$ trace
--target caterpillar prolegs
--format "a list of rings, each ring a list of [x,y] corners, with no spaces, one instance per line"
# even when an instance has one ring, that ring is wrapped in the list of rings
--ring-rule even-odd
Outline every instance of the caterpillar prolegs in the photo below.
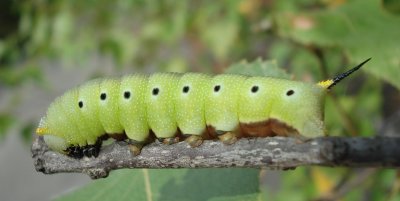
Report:
[[[46,143],[53,150],[78,158],[85,156],[97,156],[103,140],[109,137],[125,140],[131,145],[131,149],[136,155],[140,150],[141,146],[153,136],[166,143],[172,143],[184,138],[193,147],[200,145],[203,139],[219,138],[227,144],[232,143],[239,137],[278,136],[316,137],[324,135],[324,124],[323,117],[324,97],[327,90],[366,63],[368,59],[352,69],[334,78],[314,84],[269,77],[259,77],[229,74],[222,74],[213,76],[199,73],[157,73],[150,75],[130,75],[117,79],[110,78],[93,80],[72,89],[56,99],[49,107],[46,115],[42,118],[36,131],[37,135],[43,135]]]

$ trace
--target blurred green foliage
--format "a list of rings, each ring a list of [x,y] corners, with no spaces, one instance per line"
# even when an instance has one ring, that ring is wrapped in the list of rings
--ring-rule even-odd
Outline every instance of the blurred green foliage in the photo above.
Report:
[[[94,57],[111,58],[116,72],[191,71],[221,73],[232,64],[228,72],[254,75],[265,74],[310,82],[314,82],[331,77],[348,69],[367,58],[373,58],[362,70],[333,89],[327,99],[325,114],[327,131],[331,135],[370,136],[379,133],[380,127],[390,115],[400,108],[398,103],[400,83],[400,48],[399,44],[400,28],[400,3],[396,0],[288,0],[284,1],[272,0],[175,1],[169,0],[162,1],[128,0],[105,1],[29,0],[4,0],[0,9],[0,95],[4,86],[15,90],[28,80],[38,83],[47,83],[41,66],[44,61],[56,62],[77,70],[77,74]],[[337,193],[340,185],[353,178],[358,178],[361,173],[349,170],[318,168],[302,168],[292,172],[284,173],[275,198],[279,200],[307,200],[319,198],[324,195]],[[375,200],[399,200],[399,176],[392,170],[375,170],[363,184],[349,189],[341,196],[343,200],[358,200],[369,195]],[[272,195],[266,186],[260,185],[261,193],[253,191],[245,194],[233,194],[206,199],[213,200],[250,200],[261,195]],[[9,108],[0,110],[0,136],[4,136],[16,119]],[[102,184],[111,190],[124,190],[124,182],[110,178],[94,184],[93,190]],[[64,198],[72,197],[84,199],[91,196],[90,186]],[[29,122],[20,129],[25,137],[34,127]],[[140,177],[140,172],[122,171],[132,177]],[[256,186],[254,179],[245,181],[242,185]],[[185,170],[170,176],[181,177],[186,174]],[[142,183],[135,183],[127,179],[129,188]],[[247,62],[237,63],[242,60],[253,61],[251,69]],[[117,200],[118,193],[107,195]],[[123,191],[129,196],[136,191]],[[180,178],[176,182],[192,182]],[[266,64],[256,58],[267,59]],[[388,104],[396,107],[384,109]],[[392,89],[390,94],[385,92],[388,88]],[[9,104],[16,108],[19,104]],[[159,175],[161,179],[169,175]]]
[[[400,73],[400,48],[398,45],[398,38],[400,34],[400,17],[392,15],[388,12],[380,7],[380,0],[369,0],[359,1],[353,0],[335,8],[321,9],[308,11],[297,9],[288,11],[284,2],[275,17],[277,25],[277,31],[282,37],[286,37],[304,45],[313,45],[325,48],[330,47],[335,47],[341,49],[343,55],[352,63],[356,63],[368,57],[373,57],[373,64],[366,66],[365,70],[370,73],[391,83],[400,89],[400,83],[398,76]]]
[[[0,140],[2,140],[3,139],[5,135],[7,130],[12,126],[15,120],[13,117],[7,114],[1,114],[0,112]]]

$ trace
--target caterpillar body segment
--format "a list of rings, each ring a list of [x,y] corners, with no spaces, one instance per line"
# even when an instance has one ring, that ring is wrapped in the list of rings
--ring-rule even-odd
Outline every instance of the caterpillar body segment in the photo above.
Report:
[[[100,79],[95,79],[97,80],[92,80],[86,83],[79,87],[78,94],[78,98],[77,103],[75,101],[75,106],[78,105],[80,113],[77,113],[76,116],[80,116],[82,120],[81,124],[85,129],[88,133],[82,133],[82,138],[88,139],[88,141],[93,142],[97,137],[102,135],[106,133],[102,124],[99,119],[99,112],[98,108],[99,108],[100,85],[101,81]]]
[[[145,94],[145,99],[146,101],[144,107],[148,108],[147,109],[147,122],[157,138],[169,138],[174,137],[177,133],[177,128],[178,128],[176,120],[174,99],[176,95],[175,93],[181,74],[171,73],[156,73],[149,77],[148,90]]]
[[[91,128],[84,123],[82,122],[85,122],[82,116],[80,115],[74,115],[81,112],[79,106],[77,108],[76,105],[78,98],[78,94],[79,92],[77,88],[73,88],[65,93],[59,100],[58,106],[59,104],[62,108],[62,112],[63,111],[66,118],[65,123],[65,125],[69,125],[73,127],[74,128],[69,128],[67,134],[71,135],[74,134],[73,139],[74,135],[77,139],[76,138],[76,143],[75,145],[83,146],[87,144],[94,144],[96,140],[95,136],[93,134],[93,141],[90,137],[87,142],[85,138],[86,134],[87,135],[86,133],[92,133]]]
[[[119,121],[123,128],[128,138],[135,141],[140,142],[145,141],[148,136],[150,130],[147,119],[147,111],[145,105],[145,95],[148,91],[147,87],[148,85],[148,76],[144,75],[129,75],[122,78],[120,87],[119,104]]]
[[[184,135],[191,146],[197,146],[201,143],[204,136],[213,137],[217,136],[225,142],[231,143],[235,141],[236,137],[257,136],[288,136],[315,137],[324,135],[323,107],[325,94],[332,86],[351,73],[360,68],[363,63],[344,74],[341,74],[336,78],[314,84],[268,77],[255,77],[239,75],[223,74],[214,76],[198,73],[179,74],[175,73],[158,73],[151,75],[133,75],[125,76],[119,79],[97,79],[70,90],[56,100],[50,105],[46,114],[41,120],[36,131],[37,135],[44,135],[44,139],[51,149],[68,154],[73,157],[80,158],[84,156],[97,156],[101,146],[101,142],[109,136],[114,137],[118,135],[128,139],[133,153],[138,154],[142,145],[154,134],[155,138],[163,139],[170,143],[175,142],[178,136]]]
[[[175,111],[175,115],[178,126],[183,135],[202,135],[206,130],[206,123],[205,110],[206,106],[205,101],[207,97],[206,91],[209,87],[211,77],[208,75],[196,73],[186,73],[180,78],[177,86],[175,92],[176,96],[174,97]]]
[[[221,131],[232,131],[236,130],[239,124],[239,120],[238,113],[240,89],[244,82],[247,77],[240,75],[222,74],[214,77],[210,80],[209,85],[205,91],[206,95],[205,104],[205,115],[206,123],[214,129],[217,134],[222,134]]]
[[[100,82],[100,94],[99,98],[98,114],[100,122],[104,129],[105,133],[114,134],[120,134],[124,132],[124,128],[122,126],[118,117],[120,116],[120,102],[119,102],[121,94],[120,89],[120,80],[114,79],[105,79]]]
[[[247,78],[243,83],[239,93],[239,102],[248,104],[239,104],[238,110],[239,122],[248,124],[254,122],[259,122],[267,120],[269,118],[273,105],[273,100],[276,92],[275,91],[276,86],[272,85],[276,79],[271,78],[255,77]],[[273,87],[267,87],[269,86],[275,86]]]
[[[294,83],[293,81],[283,82],[279,79],[277,88],[275,88],[277,94],[272,101],[272,109],[270,113],[270,119],[276,119],[282,122],[291,122],[291,127],[296,129],[301,134],[308,137],[314,137],[323,136],[325,133],[323,122],[324,100],[326,90],[313,84],[305,83]],[[294,102],[297,104],[292,104]]]

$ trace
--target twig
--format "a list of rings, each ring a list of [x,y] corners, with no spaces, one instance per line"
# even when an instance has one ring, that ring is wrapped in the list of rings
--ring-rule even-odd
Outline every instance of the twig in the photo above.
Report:
[[[225,145],[219,141],[205,141],[200,147],[192,148],[185,142],[181,142],[171,145],[166,145],[156,142],[146,145],[139,156],[133,156],[130,152],[126,143],[120,142],[103,147],[98,158],[85,158],[78,160],[49,150],[42,138],[36,138],[32,146],[32,155],[36,170],[48,174],[64,172],[79,172],[87,174],[93,179],[107,177],[110,171],[123,168],[184,168],[239,167],[280,169],[284,170],[293,169],[298,166],[309,166],[313,165],[324,166],[377,167],[396,168],[400,167],[400,138],[390,137],[363,138],[359,137],[325,137],[312,139],[304,142],[294,138],[276,137],[268,137],[264,138],[244,138],[231,145]]]

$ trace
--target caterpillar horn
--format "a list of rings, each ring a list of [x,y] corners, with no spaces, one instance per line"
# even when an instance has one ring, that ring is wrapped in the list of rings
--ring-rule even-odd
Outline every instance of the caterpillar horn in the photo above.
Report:
[[[342,73],[338,75],[332,79],[325,80],[318,83],[318,85],[329,90],[330,89],[342,80],[347,77],[354,72],[361,68],[364,64],[368,62],[371,58],[366,59],[366,60],[359,64],[355,67],[351,69],[346,72]]]

